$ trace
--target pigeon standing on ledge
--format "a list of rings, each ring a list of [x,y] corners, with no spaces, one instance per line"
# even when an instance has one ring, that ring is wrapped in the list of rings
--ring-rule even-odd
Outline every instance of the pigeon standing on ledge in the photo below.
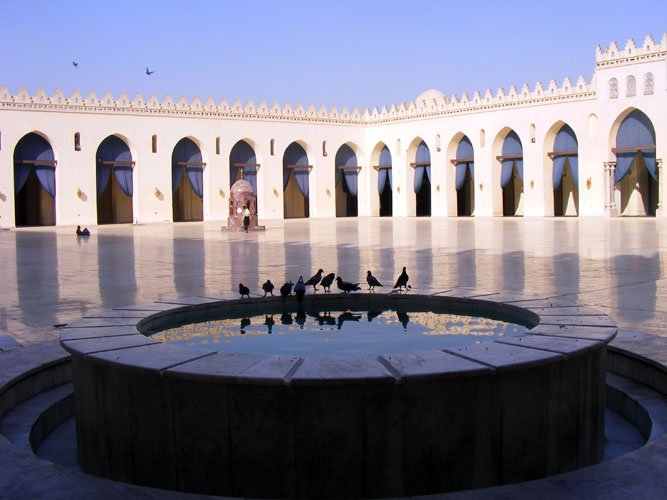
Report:
[[[402,272],[398,278],[395,285],[394,285],[393,289],[399,289],[400,292],[404,287],[406,291],[412,287],[408,284],[409,277],[406,271],[406,267],[404,265]]]
[[[367,273],[367,282],[369,286],[369,290],[373,291],[376,286],[384,287],[383,286],[372,274],[370,270],[368,270]]]
[[[322,278],[321,285],[324,289],[326,293],[330,293],[330,288],[335,278],[335,273],[330,273],[327,275],[323,277],[325,278]]]
[[[309,286],[313,285],[314,291],[317,291],[317,284],[321,282],[323,270],[319,269],[315,275],[314,275],[309,279],[305,282],[305,286]]]
[[[274,286],[269,279],[262,286],[263,291],[264,289],[264,297],[266,297],[267,293],[270,293],[272,297],[273,296],[273,292]]]
[[[241,294],[241,298],[243,298],[245,296],[249,297],[250,292],[249,287],[246,286],[241,283],[239,283],[239,293]]]
[[[339,275],[336,279],[338,287],[341,290],[346,294],[350,292],[350,291],[354,291],[361,290],[358,283],[354,284],[343,281],[341,277]]]
[[[293,284],[291,280],[282,285],[280,289],[281,296],[284,298],[291,295]]]
[[[302,276],[300,276],[295,286],[294,287],[294,291],[297,296],[297,298],[299,302],[302,300],[306,290],[304,282]]]

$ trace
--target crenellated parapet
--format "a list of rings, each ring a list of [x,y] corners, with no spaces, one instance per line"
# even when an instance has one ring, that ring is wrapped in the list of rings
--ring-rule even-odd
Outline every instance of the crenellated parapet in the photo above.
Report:
[[[619,48],[618,44],[614,41],[608,47],[602,48],[598,44],[596,47],[596,66],[599,68],[620,65],[633,64],[650,60],[664,58],[667,56],[667,32],[663,34],[660,41],[656,42],[651,35],[646,36],[642,45],[638,46],[632,38],[628,39],[623,49]]]

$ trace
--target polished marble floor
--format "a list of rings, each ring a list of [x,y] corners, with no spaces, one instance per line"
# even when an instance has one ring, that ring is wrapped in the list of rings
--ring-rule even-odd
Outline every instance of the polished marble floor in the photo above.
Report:
[[[73,227],[26,228],[0,231],[0,336],[8,335],[23,345],[57,339],[59,326],[103,308],[185,296],[207,296],[236,291],[240,281],[257,294],[266,278],[278,286],[286,280],[313,274],[319,267],[341,275],[347,281],[363,281],[369,268],[384,285],[387,293],[403,266],[407,267],[414,293],[460,287],[475,287],[490,291],[508,291],[581,303],[603,310],[615,319],[620,327],[667,336],[667,285],[664,268],[667,258],[667,220],[648,218],[581,219],[571,218],[357,218],[353,219],[301,219],[266,223],[266,231],[245,234],[221,231],[221,222],[94,226],[90,238],[76,238]]]

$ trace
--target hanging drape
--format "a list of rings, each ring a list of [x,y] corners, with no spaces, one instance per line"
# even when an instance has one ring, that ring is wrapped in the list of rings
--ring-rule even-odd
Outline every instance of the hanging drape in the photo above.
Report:
[[[257,194],[257,167],[237,167],[238,164],[256,164],[256,156],[252,147],[246,141],[238,141],[230,153],[230,187],[236,181],[240,169],[243,169],[243,178],[250,183],[253,189],[253,195]]]
[[[616,147],[620,149],[625,148],[639,148],[632,151],[620,151],[616,153],[617,162],[615,172],[615,181],[620,182],[628,173],[635,159],[642,160],[652,177],[657,180],[657,164],[654,148],[648,149],[641,149],[642,146],[655,146],[655,133],[653,125],[646,115],[638,110],[635,110],[626,117],[621,124],[617,133],[616,140]]]
[[[178,191],[182,179],[183,171],[183,167],[178,165],[172,165],[172,192],[175,193]]]
[[[383,194],[386,184],[388,176],[390,180],[390,188],[391,186],[391,168],[379,168],[378,171],[378,190],[379,194]],[[386,144],[382,149],[380,153],[379,160],[379,164],[382,166],[392,165],[391,154]]]
[[[353,196],[357,196],[358,192],[358,174],[356,169],[354,170],[345,170],[344,173],[345,180],[348,190],[349,194]]]
[[[350,146],[344,144],[339,149],[335,158],[335,169],[336,167],[335,180],[337,186],[341,179],[344,178],[349,193],[353,196],[357,196],[357,179],[358,171],[355,169],[340,169],[339,166],[350,167],[357,167],[358,164],[356,155]]]
[[[474,162],[472,161],[461,162],[456,164],[456,179],[455,184],[456,190],[462,189],[465,183],[466,171],[470,170],[470,178],[474,179]],[[470,159],[474,158],[474,150],[472,144],[466,135],[459,142],[457,147],[456,158],[457,160]]]
[[[202,155],[198,146],[190,138],[183,138],[175,145],[172,155],[172,191],[175,193],[178,189],[181,182],[184,169],[187,175],[188,180],[194,192],[199,198],[203,198],[203,172]]]
[[[390,189],[393,191],[393,178],[392,169],[390,168],[391,169],[387,169],[387,174],[389,182]]]
[[[195,194],[201,199],[203,198],[203,166],[195,166],[187,165],[186,168],[186,172],[188,176],[189,181]]]
[[[34,168],[39,181],[43,188],[51,197],[55,197],[55,165],[52,163],[54,159],[54,153],[48,141],[36,134],[29,134],[20,140],[15,149],[14,158],[14,176],[15,192],[20,191],[24,186],[32,168]],[[22,163],[25,161],[30,161],[35,163]],[[40,160],[46,161],[40,163]]]
[[[289,181],[289,177],[291,174],[290,170],[294,170],[295,181],[300,192],[304,197],[308,197],[309,193],[309,177],[308,158],[306,153],[302,146],[297,143],[291,143],[286,150],[283,156],[283,173],[284,189],[286,189]],[[304,168],[297,168],[295,169],[288,167],[288,165],[304,165]]]
[[[132,166],[126,162],[132,162],[131,154],[126,144],[119,138],[115,136],[109,136],[102,142],[98,148],[96,156],[97,160],[97,180],[96,184],[98,197],[102,194],[106,188],[110,179],[112,169],[116,179],[122,191],[128,196],[132,197],[133,193]],[[123,162],[118,164],[110,163],[111,162]]]
[[[560,155],[554,156],[553,163],[553,190],[559,189],[566,163],[568,163],[575,187],[578,188],[578,159],[576,151],[578,150],[578,143],[573,130],[568,125],[564,125],[557,134],[554,143],[554,152],[557,153],[575,151],[575,153],[566,155]]]
[[[426,173],[428,179],[430,180],[430,152],[428,147],[423,140],[418,146],[415,156],[415,163],[419,165],[414,167],[414,192],[417,193],[421,189],[423,182],[423,177]]]
[[[514,168],[516,168],[520,180],[523,182],[523,158],[502,159],[501,180],[501,185],[503,188],[507,186],[512,178]],[[502,157],[513,156],[523,156],[522,144],[518,136],[514,131],[510,131],[503,143],[502,150]]]

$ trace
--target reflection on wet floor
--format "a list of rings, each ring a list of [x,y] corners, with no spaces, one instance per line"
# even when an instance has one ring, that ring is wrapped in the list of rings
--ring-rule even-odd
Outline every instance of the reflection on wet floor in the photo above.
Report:
[[[368,269],[385,286],[376,293],[385,293],[406,265],[414,292],[421,293],[469,286],[489,291],[508,291],[590,305],[610,314],[621,327],[663,335],[667,311],[658,304],[667,303],[663,261],[667,240],[667,219],[649,218],[360,218],[265,221],[266,231],[245,235],[220,231],[221,222],[98,226],[84,242],[74,236],[74,227],[25,228],[0,231],[0,264],[4,283],[0,290],[0,335],[8,335],[25,344],[57,339],[58,329],[53,326],[65,324],[98,309],[186,296],[209,296],[236,292],[240,281],[250,287],[251,294],[262,294],[260,285],[269,279],[279,288],[285,281],[311,276],[318,268],[341,275],[345,281],[364,283]],[[275,317],[276,324],[298,319]]]

